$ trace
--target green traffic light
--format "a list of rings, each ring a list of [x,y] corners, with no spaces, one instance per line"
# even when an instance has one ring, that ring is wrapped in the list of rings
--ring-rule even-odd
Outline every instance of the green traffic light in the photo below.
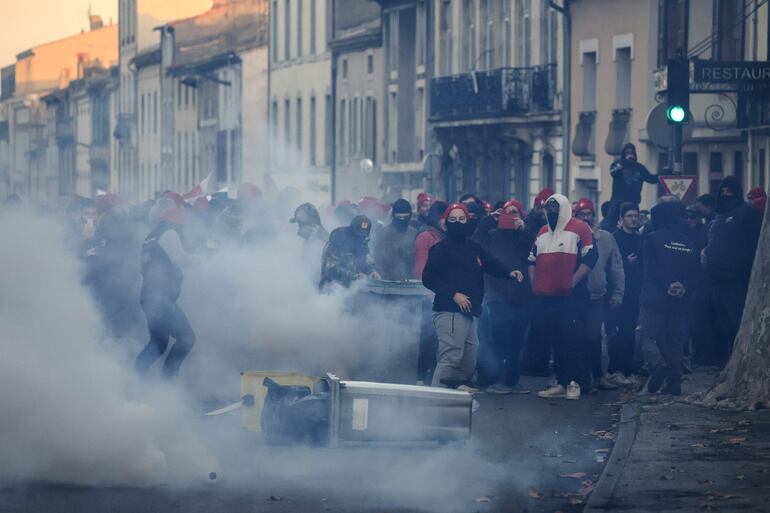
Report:
[[[666,112],[667,118],[671,121],[675,123],[680,123],[684,121],[686,117],[686,112],[683,107],[678,105],[669,106]]]

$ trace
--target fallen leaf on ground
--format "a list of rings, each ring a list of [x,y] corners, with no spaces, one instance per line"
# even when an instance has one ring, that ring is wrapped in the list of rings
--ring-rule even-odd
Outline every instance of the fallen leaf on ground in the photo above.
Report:
[[[663,475],[659,477],[658,480],[672,480],[673,478],[673,477],[665,475]]]
[[[566,478],[570,478],[581,479],[587,476],[587,473],[583,472],[572,472],[574,473],[559,474],[559,477]]]
[[[616,435],[612,432],[604,430],[595,430],[590,433],[594,436],[595,436],[600,439],[610,440],[614,440]]]
[[[571,497],[569,500],[569,504],[572,505],[580,505],[584,504],[584,500],[582,498],[578,497]]]
[[[280,496],[276,496],[272,495],[268,497],[267,500],[273,502],[281,501],[283,500]]]
[[[725,433],[735,431],[735,427],[726,427],[728,428],[723,428],[713,429],[709,430],[709,433],[713,434],[718,433]]]
[[[528,489],[528,493],[529,497],[539,500],[543,500],[544,496],[537,488],[533,487],[529,487]]]
[[[582,483],[583,487],[579,490],[578,494],[584,497],[588,496],[592,491],[594,487],[594,485],[593,481],[587,480]]]
[[[707,500],[714,501],[724,500],[728,500],[738,498],[737,495],[728,494],[724,494],[720,492],[711,490],[713,491],[708,491],[704,494],[707,498]]]
[[[480,503],[486,503],[490,502],[491,499],[490,498],[486,496],[481,496],[483,497],[477,497],[475,500]]]
[[[576,460],[568,459],[563,461],[565,462],[563,463],[572,464],[576,463]]]
[[[692,444],[691,447],[696,448],[704,448],[707,446],[703,443],[694,443],[696,444]]]
[[[738,480],[743,480],[745,479],[745,475],[744,475],[740,474],[742,475],[737,475],[736,478]]]
[[[716,483],[714,481],[709,479],[704,479],[706,480],[697,480],[698,484],[712,484]]]
[[[736,425],[745,427],[746,426],[750,426],[752,423],[752,421],[748,419],[744,419],[746,420],[741,420],[736,423],[738,424]]]
[[[728,446],[739,445],[746,441],[746,437],[737,437],[735,438],[731,438],[724,442],[720,443],[720,446]]]
[[[595,452],[600,453],[609,453],[610,451],[610,449],[608,448],[603,448],[599,449],[596,449]]]

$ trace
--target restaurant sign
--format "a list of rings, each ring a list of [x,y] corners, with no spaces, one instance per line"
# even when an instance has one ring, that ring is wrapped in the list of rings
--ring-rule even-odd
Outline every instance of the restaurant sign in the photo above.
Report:
[[[718,61],[696,60],[694,64],[694,76],[695,82],[718,84],[735,84],[748,87],[770,85],[770,62],[764,61],[760,62],[754,61]]]

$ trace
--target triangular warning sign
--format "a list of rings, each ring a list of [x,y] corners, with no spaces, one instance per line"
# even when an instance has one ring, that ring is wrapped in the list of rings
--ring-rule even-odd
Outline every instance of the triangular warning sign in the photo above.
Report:
[[[697,182],[697,177],[695,176],[675,175],[677,176],[661,176],[660,179],[661,184],[668,194],[673,195],[681,199],[685,197],[695,185]]]

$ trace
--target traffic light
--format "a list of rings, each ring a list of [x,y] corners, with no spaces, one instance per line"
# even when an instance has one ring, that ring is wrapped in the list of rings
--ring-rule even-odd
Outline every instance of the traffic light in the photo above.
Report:
[[[677,58],[668,61],[667,72],[667,106],[666,115],[668,123],[674,125],[688,123],[690,119],[689,106],[690,85],[689,60],[685,58]]]

